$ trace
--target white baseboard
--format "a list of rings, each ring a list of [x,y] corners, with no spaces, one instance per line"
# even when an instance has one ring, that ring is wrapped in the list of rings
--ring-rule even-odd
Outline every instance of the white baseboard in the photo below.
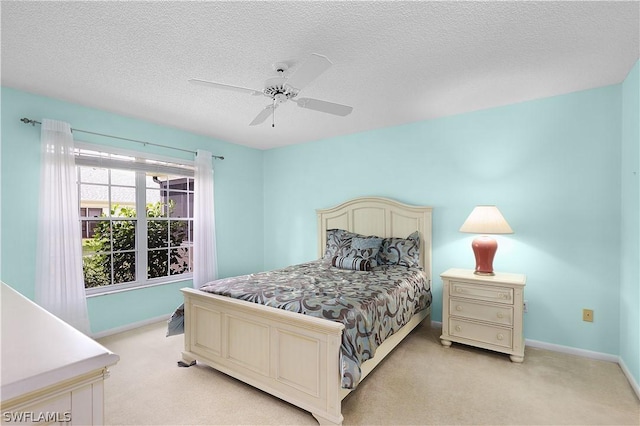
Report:
[[[632,388],[636,394],[639,400],[640,398],[640,387],[631,373],[624,362],[624,360],[620,357],[618,361],[618,363],[630,384]]]
[[[557,352],[566,353],[593,359],[602,360],[617,363],[619,362],[619,356],[615,355],[598,352],[566,346],[533,340],[525,339],[525,346],[527,346],[549,350]]]
[[[96,333],[92,333],[90,337],[95,340],[115,334],[127,331],[148,325],[154,323],[162,321],[168,321],[171,315],[171,313],[167,314],[145,320],[106,330]]]

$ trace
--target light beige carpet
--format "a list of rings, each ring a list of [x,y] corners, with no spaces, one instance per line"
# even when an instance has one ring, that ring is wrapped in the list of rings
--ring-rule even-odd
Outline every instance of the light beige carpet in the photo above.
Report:
[[[504,355],[456,344],[448,349],[441,346],[438,338],[441,330],[422,324],[406,338],[364,382],[344,400],[342,405],[345,425],[420,425],[424,424],[457,425],[640,425],[640,404],[618,364],[527,347],[523,364],[514,364]],[[105,383],[105,420],[107,424],[164,425],[185,424],[318,425],[309,413],[205,366],[176,367],[182,347],[182,336],[165,337],[165,323],[161,322],[98,340],[105,346],[122,357]]]

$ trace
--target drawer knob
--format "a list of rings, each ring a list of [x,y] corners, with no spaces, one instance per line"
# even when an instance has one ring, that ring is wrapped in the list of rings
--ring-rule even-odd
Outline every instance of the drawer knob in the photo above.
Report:
[[[460,325],[456,325],[455,328],[455,330],[459,332],[460,330],[461,332],[462,328]]]
[[[457,287],[456,290],[457,293],[464,293],[464,289],[463,289],[459,287]]]
[[[461,305],[457,305],[456,307],[456,311],[462,311],[463,309]]]
[[[504,338],[503,334],[499,333],[497,336],[497,340],[501,340],[500,341],[504,339]]]
[[[510,295],[507,293],[499,293],[499,298],[502,299],[506,300],[510,300]]]
[[[502,312],[498,312],[497,315],[498,318],[502,319],[504,316]]]

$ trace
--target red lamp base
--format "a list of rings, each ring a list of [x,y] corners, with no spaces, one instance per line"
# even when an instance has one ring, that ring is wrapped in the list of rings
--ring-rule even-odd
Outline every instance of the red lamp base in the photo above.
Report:
[[[472,247],[475,255],[476,265],[474,273],[478,275],[494,275],[492,263],[498,246],[496,240],[487,236],[479,236],[472,241]]]

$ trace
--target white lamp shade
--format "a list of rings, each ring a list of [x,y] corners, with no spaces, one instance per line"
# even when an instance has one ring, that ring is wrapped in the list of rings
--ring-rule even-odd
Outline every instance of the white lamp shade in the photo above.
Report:
[[[508,234],[513,233],[513,231],[497,207],[493,205],[484,205],[480,206],[476,206],[469,216],[465,221],[459,231],[467,233],[486,234]]]

